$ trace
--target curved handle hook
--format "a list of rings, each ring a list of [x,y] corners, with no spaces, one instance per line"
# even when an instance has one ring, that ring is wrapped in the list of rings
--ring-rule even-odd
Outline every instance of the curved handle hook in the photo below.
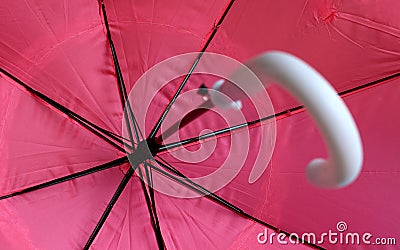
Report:
[[[342,100],[331,86],[317,71],[300,59],[284,52],[275,51],[265,53],[248,61],[245,65],[259,77],[265,76],[270,80],[280,85],[286,89],[300,101],[309,111],[314,119],[317,123],[324,137],[329,150],[329,156],[327,160],[319,158],[311,161],[308,165],[306,173],[309,181],[318,187],[331,188],[343,187],[353,182],[357,177],[361,170],[363,158],[362,143],[355,123],[348,109]],[[228,96],[232,96],[228,90],[236,89],[228,86],[219,86],[218,89]],[[211,100],[214,98],[210,96]]]

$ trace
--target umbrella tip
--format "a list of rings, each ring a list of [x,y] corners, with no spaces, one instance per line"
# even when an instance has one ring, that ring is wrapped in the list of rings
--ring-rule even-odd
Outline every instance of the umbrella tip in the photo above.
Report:
[[[198,89],[197,93],[202,96],[204,96],[208,95],[208,89],[207,87],[203,82]]]

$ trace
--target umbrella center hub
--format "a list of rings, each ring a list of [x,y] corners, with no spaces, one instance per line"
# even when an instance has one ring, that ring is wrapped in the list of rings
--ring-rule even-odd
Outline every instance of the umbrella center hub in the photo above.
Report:
[[[132,166],[133,165],[138,165],[144,162],[149,159],[152,159],[153,157],[153,153],[152,153],[146,140],[143,140],[139,142],[137,146],[132,153],[128,155],[129,160]]]

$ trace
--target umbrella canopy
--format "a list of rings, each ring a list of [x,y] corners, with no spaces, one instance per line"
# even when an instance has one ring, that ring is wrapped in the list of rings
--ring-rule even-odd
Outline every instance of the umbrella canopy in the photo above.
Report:
[[[337,232],[371,233],[371,240],[396,238],[400,229],[397,194],[399,173],[400,121],[397,108],[400,104],[400,19],[397,13],[400,3],[394,0],[374,1],[307,0],[301,1],[142,1],[8,1],[0,7],[2,33],[0,43],[0,200],[0,242],[3,249],[145,249],[152,248],[183,249],[271,248],[302,247],[345,248],[348,244],[332,243],[328,240],[297,245],[273,243],[259,244],[259,233],[313,233],[318,236],[330,230]],[[238,119],[229,124],[216,112],[210,111],[195,119],[165,140],[140,142],[143,137],[161,138],[162,132],[203,102],[201,95],[190,95],[202,85],[210,89],[219,78],[206,74],[191,74],[190,68],[202,62],[202,52],[215,52],[243,62],[268,50],[281,50],[301,58],[321,73],[333,86],[348,106],[360,131],[365,156],[362,172],[353,184],[343,189],[331,190],[319,189],[308,183],[304,175],[305,167],[311,159],[328,155],[322,137],[311,117],[289,93],[274,85],[267,88],[274,109],[264,106],[261,118],[250,103],[243,102],[244,130],[224,130],[243,121]],[[168,81],[162,88],[148,80],[143,88],[136,88],[138,81],[149,69],[168,58],[190,52],[198,52],[181,65],[189,74]],[[182,177],[194,178],[212,173],[229,157],[230,153],[243,165],[238,175],[223,187],[213,192]],[[262,176],[254,183],[249,183],[249,174],[260,158],[269,160]],[[184,198],[166,194],[156,188],[157,184],[169,187],[177,193],[187,190],[201,197]],[[135,164],[128,161],[147,154],[147,146],[157,160],[132,170]],[[153,144],[172,145],[176,140],[187,140],[190,144],[166,150],[153,151]],[[200,141],[199,134],[221,131],[220,135]],[[148,95],[154,96],[147,108],[137,102]],[[365,248],[370,246],[362,244],[351,244],[352,248]],[[276,120],[276,143],[273,131],[272,120]],[[131,147],[143,149],[136,156]],[[224,117],[236,117],[230,109]],[[250,153],[239,152],[242,147],[250,149]],[[136,144],[129,145],[130,136]],[[396,247],[386,241],[386,247]],[[235,142],[247,139],[242,145]]]

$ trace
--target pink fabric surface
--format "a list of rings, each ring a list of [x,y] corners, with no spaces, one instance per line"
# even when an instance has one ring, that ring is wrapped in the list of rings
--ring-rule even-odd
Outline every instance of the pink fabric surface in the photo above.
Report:
[[[7,249],[82,249],[88,237],[91,233],[107,204],[122,178],[122,172],[118,169],[107,170],[44,189],[27,194],[1,201],[0,212],[0,231],[1,249]]]
[[[362,171],[356,182],[344,189],[329,191],[316,189],[310,186],[304,177],[304,167],[309,159],[324,154],[324,147],[316,129],[307,114],[303,113],[286,118],[278,121],[278,138],[274,156],[271,162],[272,166],[267,205],[263,218],[290,231],[322,233],[330,229],[335,230],[337,222],[344,221],[348,224],[348,232],[369,232],[376,237],[397,237],[400,228],[399,223],[397,191],[400,187],[398,180],[400,163],[397,149],[400,147],[399,116],[395,115],[399,106],[400,79],[396,79],[371,89],[346,97],[345,100],[351,111],[359,128],[364,147],[365,157]],[[351,247],[366,248],[365,244]],[[345,248],[345,245],[336,245],[337,248]],[[329,244],[324,244],[329,249],[333,247]]]
[[[150,218],[146,203],[138,176],[134,176],[122,194],[96,240],[93,244],[93,249],[157,249],[157,245],[150,219]]]
[[[115,1],[106,1],[109,19],[114,42],[118,49],[117,51],[127,86],[128,92],[141,75],[154,65],[170,57],[183,53],[198,51],[200,50],[213,27],[215,22],[226,6],[226,1],[214,0],[205,2],[199,1],[185,1],[173,0],[166,2]],[[168,98],[173,95],[168,92]]]
[[[313,187],[306,179],[305,168],[310,160],[317,157],[326,157],[326,150],[320,134],[310,116],[304,111],[277,121],[277,142],[272,159],[260,180],[253,184],[248,184],[248,176],[258,152],[251,151],[247,156],[241,151],[232,151],[231,137],[218,137],[216,144],[216,148],[211,155],[201,162],[192,164],[181,162],[176,158],[208,146],[214,141],[203,142],[201,147],[196,144],[170,153],[160,154],[161,157],[189,177],[205,176],[217,170],[228,156],[220,148],[224,148],[231,152],[237,163],[246,156],[246,161],[238,176],[221,190],[216,193],[250,214],[267,222],[285,231],[301,234],[309,232],[319,235],[330,230],[336,230],[336,224],[341,221],[345,221],[349,227],[349,232],[369,232],[376,237],[395,237],[399,229],[399,218],[396,213],[398,204],[395,197],[399,188],[398,177],[399,160],[396,152],[400,146],[399,119],[394,117],[399,103],[398,95],[400,88],[400,79],[398,78],[369,89],[347,96],[344,99],[358,124],[364,145],[365,158],[362,172],[356,182],[346,188],[337,190],[323,190]],[[259,148],[257,140],[260,136],[260,127],[250,129],[251,145],[253,149]],[[344,247],[340,245],[332,245],[326,242],[322,246],[330,249]],[[354,245],[353,248],[364,248],[369,246],[363,245]],[[244,131],[235,133],[240,135]],[[202,154],[201,150],[195,154]]]
[[[0,77],[1,110],[0,137],[0,165],[0,194],[4,195],[60,177],[80,171],[113,160],[119,156],[116,149],[100,138],[90,133],[84,128],[64,115],[47,106],[42,102],[23,91],[8,79]]]
[[[215,27],[229,1],[107,1],[106,6],[112,35],[128,91],[132,89],[138,78],[152,66],[165,59],[182,53],[199,51],[216,28],[217,32],[206,51],[224,54],[243,62],[260,53],[270,50],[283,50],[300,57],[321,72],[339,92],[400,72],[400,21],[398,13],[400,2],[395,0],[369,1],[312,0],[296,1],[235,1],[221,26]],[[245,162],[240,174],[217,194],[252,215],[286,232],[308,232],[321,233],[334,228],[339,221],[345,221],[353,232],[370,232],[377,237],[397,237],[400,227],[397,196],[400,159],[397,152],[400,145],[400,120],[397,109],[400,104],[400,79],[396,78],[344,98],[356,120],[364,144],[365,158],[362,173],[354,184],[344,189],[331,191],[317,189],[307,183],[304,172],[309,160],[327,154],[320,135],[307,113],[300,112],[278,120],[276,145],[272,159],[262,177],[252,185],[247,182],[249,174],[259,156],[253,150],[246,156],[237,148],[233,150],[233,160]],[[31,1],[8,1],[0,7],[0,23],[2,30],[0,44],[0,66],[32,87],[105,129],[121,135],[122,111],[114,67],[101,12],[97,1]],[[113,160],[121,155],[117,150],[65,116],[34,97],[1,73],[0,85],[0,195],[4,195]],[[82,249],[123,176],[125,165],[34,192],[0,201],[0,244],[2,249]],[[175,198],[156,192],[156,204],[167,249],[205,249],[309,248],[301,245],[258,244],[256,236],[266,228],[204,198]],[[134,176],[118,201],[93,245],[92,249],[153,249],[157,247],[138,177]],[[210,155],[195,165],[174,158],[174,154],[188,155],[201,148],[198,143],[160,156],[191,178],[211,173],[219,167],[232,147],[233,136],[224,136],[204,142],[203,149],[214,148]],[[181,139],[197,136],[206,129],[222,129],[228,124],[212,111],[180,131]],[[181,79],[175,79],[159,92],[151,107],[145,129],[147,134],[169,101]],[[268,90],[277,113],[299,104],[287,93],[273,86]],[[198,104],[189,98],[177,102],[165,122],[171,124],[181,118],[188,104]],[[211,87],[216,77],[194,75],[184,88],[183,93],[198,88],[202,82]],[[264,124],[250,129],[250,149],[260,148],[260,135],[271,133]],[[256,119],[255,113],[247,104],[243,110],[246,121]],[[324,244],[325,248],[345,248],[349,246]],[[238,131],[235,135],[240,140],[245,135]],[[363,244],[352,248],[369,248]]]
[[[278,2],[270,1],[254,1],[250,3],[246,1],[237,1],[218,31],[208,51],[220,53],[230,56],[243,62],[254,56],[269,50],[280,50],[288,52],[301,58],[314,67],[333,85],[338,92],[399,72],[400,66],[398,62],[400,54],[400,30],[399,17],[396,10],[400,7],[399,2],[390,0],[377,3],[373,1],[310,0],[294,2],[287,0]],[[277,112],[291,108],[298,103],[289,94],[273,85],[269,92],[275,108]]]
[[[167,247],[171,249],[261,249],[267,247],[257,243],[257,235],[263,231],[264,227],[238,215],[205,198],[189,199],[174,198],[164,195],[157,195],[156,198],[160,219],[161,227],[163,230],[163,236],[167,244]],[[300,245],[294,246],[277,245],[266,246],[272,249],[284,249],[296,247],[299,249],[309,249],[308,247]],[[183,234],[176,234],[175,231],[186,232]],[[233,215],[235,215],[235,219],[231,220]]]
[[[98,1],[64,2],[57,2],[49,3],[45,1],[9,1],[0,10],[3,28],[0,46],[1,53],[0,60],[1,66],[12,73],[32,87],[79,114],[90,121],[111,131],[120,133],[122,113],[111,55],[103,29],[102,21],[99,15]]]

